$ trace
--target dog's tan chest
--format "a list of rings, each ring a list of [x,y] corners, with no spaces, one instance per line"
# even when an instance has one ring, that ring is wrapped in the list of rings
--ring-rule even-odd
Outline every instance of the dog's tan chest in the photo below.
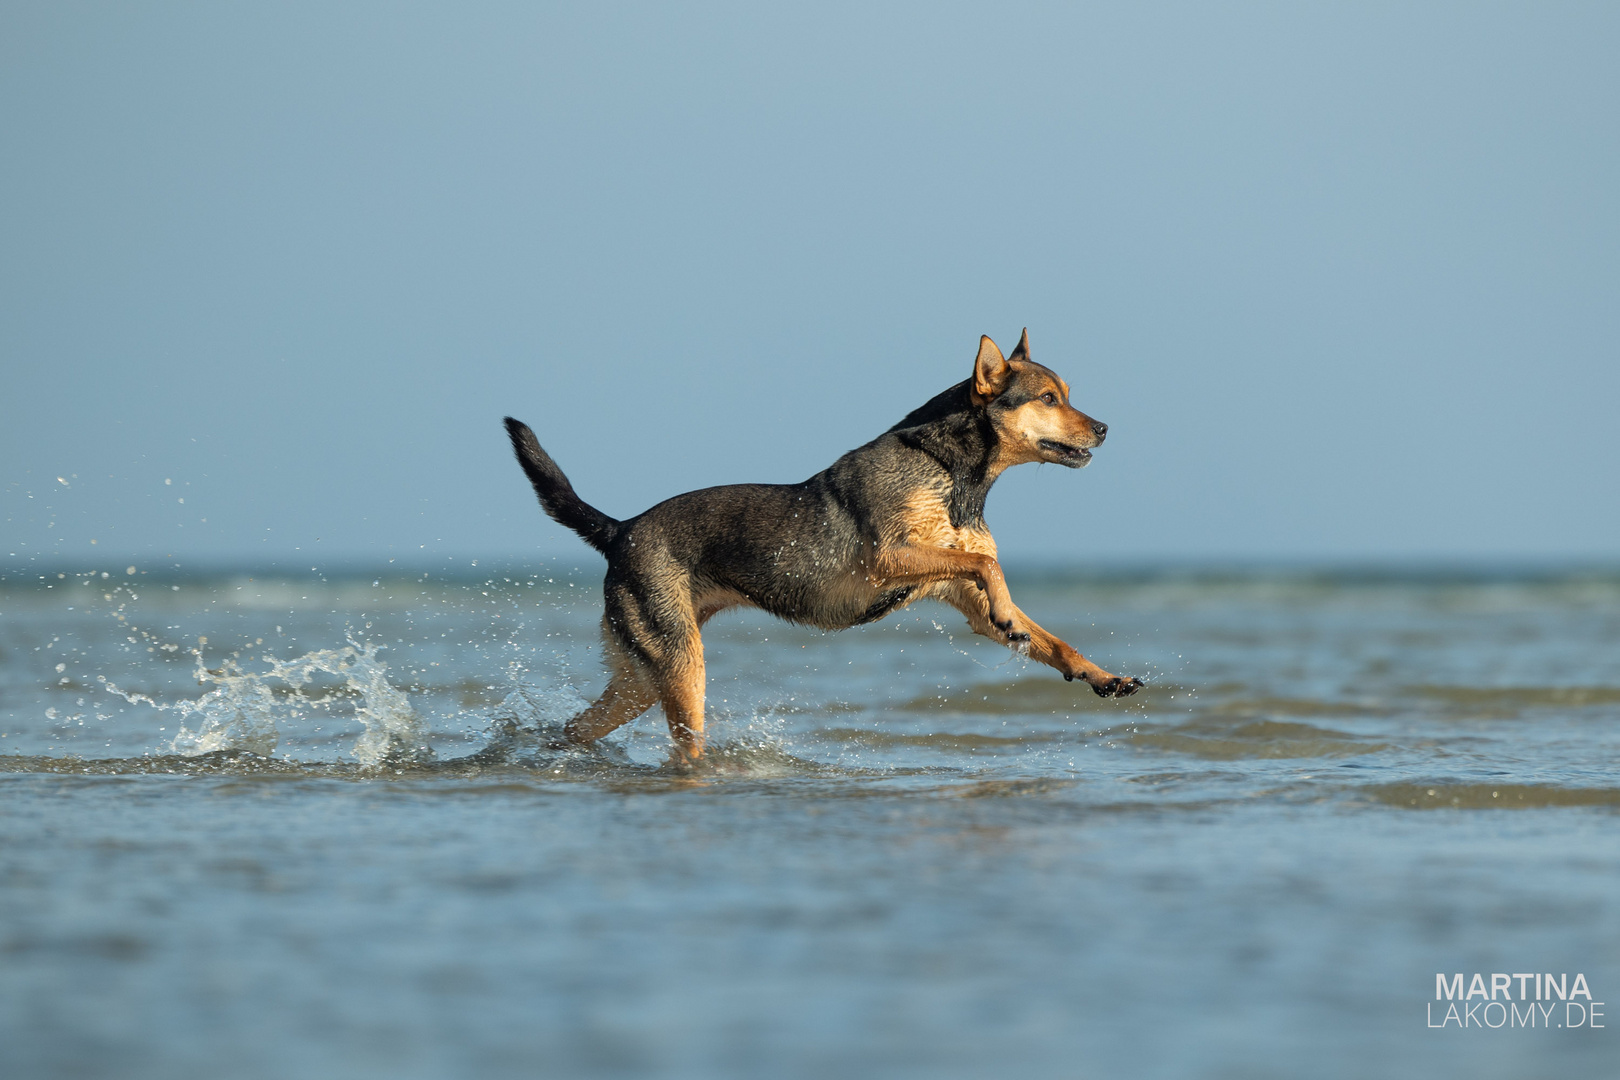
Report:
[[[952,525],[945,493],[932,488],[916,492],[905,502],[895,520],[895,542],[918,547],[967,551],[995,558],[997,551],[995,541],[982,522],[964,526]]]

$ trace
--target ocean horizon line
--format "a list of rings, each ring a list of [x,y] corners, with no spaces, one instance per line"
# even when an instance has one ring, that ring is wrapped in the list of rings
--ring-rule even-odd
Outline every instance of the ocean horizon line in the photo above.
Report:
[[[1620,555],[1572,557],[1542,556],[1425,556],[1326,556],[1019,558],[1002,560],[1009,578],[1031,582],[1050,580],[1144,584],[1159,581],[1317,581],[1336,584],[1475,584],[1620,579]],[[436,558],[347,558],[308,560],[282,557],[251,559],[124,555],[71,559],[55,556],[0,564],[0,585],[17,586],[92,575],[109,579],[154,578],[201,580],[265,579],[346,581],[367,578],[426,578],[441,581],[469,582],[504,576],[598,579],[606,565],[583,551],[579,557],[447,556]]]

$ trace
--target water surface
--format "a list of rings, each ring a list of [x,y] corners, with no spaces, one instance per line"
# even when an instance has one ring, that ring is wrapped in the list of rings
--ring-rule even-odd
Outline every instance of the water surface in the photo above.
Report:
[[[1151,679],[1138,697],[1111,702],[967,633],[952,610],[921,605],[874,627],[827,635],[741,612],[720,615],[706,632],[712,753],[697,769],[671,767],[657,710],[590,752],[548,750],[557,727],[597,691],[598,579],[567,567],[419,572],[199,574],[126,567],[8,574],[0,588],[0,1067],[10,1076],[850,1075],[1223,1076],[1605,1075],[1620,1064],[1609,1030],[1427,1029],[1436,972],[1581,972],[1599,1002],[1620,982],[1620,770],[1620,574],[1267,571],[1026,574],[1011,584],[1025,610],[1112,671]]]

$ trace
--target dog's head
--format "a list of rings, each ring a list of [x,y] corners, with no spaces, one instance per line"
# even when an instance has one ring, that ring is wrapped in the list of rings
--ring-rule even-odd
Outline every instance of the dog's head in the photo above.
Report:
[[[971,383],[972,403],[985,408],[1000,442],[1000,464],[1004,467],[1026,462],[1051,462],[1078,469],[1089,463],[1092,449],[1103,443],[1108,427],[1070,405],[1068,384],[1051,370],[1030,360],[1027,329],[1010,357],[1005,357],[989,336],[982,337]]]

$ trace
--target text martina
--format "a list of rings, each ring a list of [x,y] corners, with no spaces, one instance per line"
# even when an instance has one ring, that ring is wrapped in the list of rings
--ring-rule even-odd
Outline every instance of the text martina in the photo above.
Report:
[[[1455,1023],[1459,1028],[1602,1028],[1603,1002],[1594,1002],[1583,973],[1576,973],[1572,984],[1567,973],[1555,976],[1549,973],[1491,973],[1488,987],[1484,976],[1475,972],[1464,993],[1464,976],[1459,973],[1451,976],[1436,974],[1436,1001],[1448,1001],[1444,1015],[1436,1022],[1434,1002],[1427,1005],[1428,1028],[1445,1028]],[[1512,993],[1517,980],[1517,1000]]]

